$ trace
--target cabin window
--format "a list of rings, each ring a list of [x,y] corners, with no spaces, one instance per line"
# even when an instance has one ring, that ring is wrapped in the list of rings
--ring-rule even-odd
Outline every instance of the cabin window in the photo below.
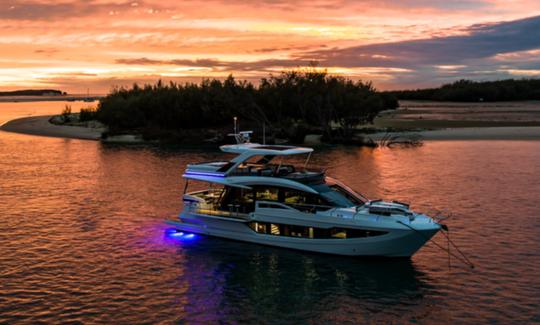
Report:
[[[249,213],[254,211],[254,198],[252,190],[240,188],[228,187],[221,203],[221,209],[225,211],[244,213]]]
[[[265,223],[257,223],[257,229],[256,231],[260,233],[267,233],[267,224]]]
[[[317,239],[341,239],[371,237],[387,234],[388,232],[363,229],[349,228],[333,228],[327,229],[294,225],[277,224],[261,222],[252,222],[248,224],[251,229],[258,233],[279,236],[295,237]]]
[[[331,229],[330,230],[330,235],[332,238],[345,239],[347,238],[347,230],[345,229],[337,228],[333,228]]]
[[[244,213],[249,213],[254,211],[255,207],[255,201],[270,201],[279,202],[306,213],[313,213],[330,209],[334,206],[319,195],[292,189],[272,186],[254,186],[252,190],[233,187],[226,187],[223,195],[221,196],[220,203],[221,210]],[[265,208],[284,208],[277,205],[263,204],[258,207]]]
[[[323,210],[327,210],[332,207],[329,203],[320,196],[315,194],[305,192],[291,189],[282,189],[282,197],[284,203],[302,211],[309,212],[313,212]]]
[[[291,225],[289,226],[290,230],[290,236],[295,237],[308,237],[309,239],[309,229],[310,227],[299,226],[293,225]]]
[[[279,189],[276,187],[256,187],[255,190],[256,196],[256,200],[259,201],[278,201],[279,199]]]
[[[323,205],[329,205],[328,202],[318,195],[301,191],[289,189],[283,189],[284,194],[283,195],[285,203],[294,204],[302,204]]]

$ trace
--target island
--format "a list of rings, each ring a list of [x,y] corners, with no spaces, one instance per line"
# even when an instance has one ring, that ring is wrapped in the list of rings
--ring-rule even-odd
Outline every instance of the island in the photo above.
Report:
[[[104,142],[139,143],[154,143],[192,146],[225,144],[233,140],[227,135],[233,132],[233,120],[238,121],[240,130],[254,130],[254,142],[272,143],[345,144],[376,147],[395,144],[406,145],[421,145],[421,140],[474,139],[540,139],[540,102],[532,100],[537,98],[539,80],[533,79],[480,82],[462,80],[437,88],[396,91],[379,91],[369,82],[357,81],[329,74],[325,71],[310,69],[288,71],[262,78],[257,84],[236,80],[232,75],[224,80],[206,79],[199,83],[158,83],[115,88],[97,103],[72,114],[69,104],[58,116],[31,117],[6,123],[1,129],[15,132],[100,140]],[[442,101],[445,97],[455,101]]]
[[[0,91],[0,96],[4,97],[13,96],[63,96],[67,95],[67,93],[60,90],[52,89],[28,89],[26,90],[3,91]]]
[[[358,125],[369,123],[382,111],[397,109],[398,103],[394,96],[377,91],[371,82],[355,81],[316,69],[298,69],[262,78],[256,85],[250,82],[237,80],[231,75],[224,80],[206,79],[199,83],[189,83],[183,84],[158,82],[141,86],[135,84],[130,88],[116,88],[101,100],[95,111],[81,110],[80,121],[95,119],[108,127],[103,139],[126,135],[135,134],[147,141],[187,145],[204,143],[219,144],[231,141],[227,136],[232,131],[233,119],[239,121],[241,129],[254,131],[254,141],[270,143],[302,143],[307,136],[314,135],[317,142],[368,145],[374,145],[357,130]]]
[[[540,79],[511,79],[491,81],[475,81],[462,79],[452,83],[446,84],[436,88],[431,88],[408,90],[388,91],[387,93],[401,100],[419,100],[440,101],[463,102],[488,102],[517,101],[540,100]]]

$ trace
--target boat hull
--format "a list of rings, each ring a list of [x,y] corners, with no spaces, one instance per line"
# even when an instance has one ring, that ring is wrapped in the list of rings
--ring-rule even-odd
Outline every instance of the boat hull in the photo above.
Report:
[[[384,235],[369,237],[342,239],[317,239],[281,236],[254,232],[243,220],[234,220],[212,216],[199,215],[191,216],[182,217],[177,221],[168,222],[177,229],[183,231],[229,239],[298,250],[337,255],[352,256],[410,257],[415,253],[432,237],[439,231],[440,227],[434,227],[430,229],[417,230],[405,229],[391,229]]]

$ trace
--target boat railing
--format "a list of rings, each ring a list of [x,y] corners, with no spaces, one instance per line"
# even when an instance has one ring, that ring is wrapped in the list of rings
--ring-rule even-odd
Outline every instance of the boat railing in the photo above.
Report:
[[[274,201],[256,201],[255,208],[256,206],[256,210],[259,209],[267,208],[274,209],[282,209],[293,210],[297,210],[292,207],[282,203]]]
[[[267,165],[263,166],[249,166],[236,168],[227,176],[247,176],[270,177],[284,178],[300,182],[321,182],[324,180],[325,174],[324,170],[312,170],[298,171],[291,165],[285,165],[281,166],[275,165]]]
[[[249,164],[251,165],[240,166],[236,168],[228,176],[256,176],[279,177],[283,177],[295,172],[295,167],[292,165],[288,165],[268,164]]]
[[[285,203],[273,201],[256,201],[256,208],[262,208],[285,209],[289,209],[304,212],[310,213],[314,213],[318,211],[326,211],[335,207],[331,206],[323,205],[310,204],[292,203]]]
[[[292,207],[299,211],[311,213],[315,213],[318,211],[326,211],[336,207],[333,206],[323,205],[312,204],[298,203],[286,203],[287,205]]]

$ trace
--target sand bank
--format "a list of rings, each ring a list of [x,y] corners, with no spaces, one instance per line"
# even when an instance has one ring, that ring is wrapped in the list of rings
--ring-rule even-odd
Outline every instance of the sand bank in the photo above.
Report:
[[[393,132],[392,135],[400,135],[407,136],[412,134],[421,136],[420,140],[540,140],[540,126],[515,126],[511,127],[481,127],[459,128],[432,130],[413,132]],[[376,141],[383,138],[386,133],[375,133],[375,134],[366,135]]]
[[[8,103],[31,102],[39,102],[48,101],[46,102],[55,101],[86,101],[92,104],[105,96],[98,95],[100,96],[93,95],[89,97],[85,95],[67,95],[65,96],[0,96],[0,103]]]
[[[26,117],[12,120],[0,126],[0,130],[17,133],[43,136],[71,138],[91,140],[99,140],[104,129],[100,128],[92,128],[73,126],[66,126],[56,125],[49,123],[50,114],[46,116],[38,116]]]
[[[395,132],[391,135],[405,135],[416,134],[420,135],[422,140],[540,140],[540,126],[513,126],[509,127],[473,127],[453,128],[412,132]],[[12,120],[0,126],[0,130],[11,132],[34,135],[82,139],[95,140],[99,140],[104,129],[100,128],[90,128],[74,126],[66,126],[56,125],[49,123],[50,114],[47,116],[40,116],[26,117]],[[382,132],[366,135],[374,140],[379,140],[387,134]],[[131,140],[129,142],[135,142]]]

